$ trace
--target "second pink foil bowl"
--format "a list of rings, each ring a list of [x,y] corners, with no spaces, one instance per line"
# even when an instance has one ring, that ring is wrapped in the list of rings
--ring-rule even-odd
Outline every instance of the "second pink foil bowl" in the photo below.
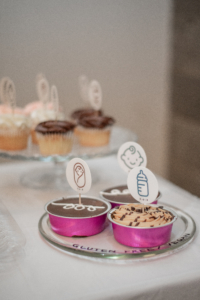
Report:
[[[113,221],[111,215],[116,209],[117,208],[112,209],[108,214],[108,220],[112,223],[114,238],[115,236],[115,240],[121,244],[132,247],[143,248],[147,248],[159,246],[169,242],[171,235],[173,223],[177,220],[177,216],[176,212],[171,209],[167,207],[163,207],[163,209],[165,209],[169,211],[174,215],[174,219],[169,223],[158,227],[149,228],[129,227],[131,226],[122,225]],[[153,206],[158,206],[156,205],[150,205]]]
[[[108,201],[111,205],[112,209],[113,208],[123,205],[126,205],[130,203],[130,202],[125,203],[125,202],[114,201],[114,200],[115,199],[111,200],[107,198],[106,199],[106,195],[102,194],[108,190],[106,189],[102,191],[101,190],[100,195],[101,199]],[[154,204],[158,204],[158,199],[159,201],[162,196],[162,193],[159,191],[157,196],[154,202],[151,203]],[[113,187],[113,189],[116,189],[120,187],[121,188],[123,187],[128,189],[128,187],[124,185],[120,186]],[[137,203],[139,203],[138,201]]]
[[[47,208],[48,204],[52,201],[49,202],[45,205],[45,209],[49,215],[49,219],[50,221],[51,227],[54,232],[63,236],[73,237],[74,236],[90,236],[95,235],[103,231],[104,229],[108,211],[111,209],[111,205],[107,202],[101,199],[95,198],[97,197],[82,196],[82,198],[89,198],[100,201],[104,202],[107,206],[107,210],[103,213],[98,215],[99,216],[87,217],[80,218],[64,217],[54,215],[48,212]],[[65,199],[69,200],[73,198],[77,198],[77,202],[79,197],[75,197],[71,196],[73,197],[68,197]]]

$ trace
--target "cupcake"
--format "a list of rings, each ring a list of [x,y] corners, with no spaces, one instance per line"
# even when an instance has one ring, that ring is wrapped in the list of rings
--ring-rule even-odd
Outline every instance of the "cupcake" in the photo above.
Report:
[[[112,224],[114,236],[117,241],[122,244],[133,247],[155,247],[167,243],[170,239],[173,224],[177,217],[176,213],[172,210],[168,208],[164,208],[163,206],[150,205],[146,205],[145,207],[141,204],[129,204],[118,207],[113,209],[109,212],[108,217]]]
[[[39,101],[34,101],[30,103],[29,103],[25,106],[23,110],[24,114],[28,115],[29,116],[30,116],[32,112],[39,109],[43,109],[44,105],[43,102],[38,100]],[[53,109],[53,107],[52,103],[47,103],[47,109]]]
[[[100,194],[101,198],[105,200],[110,202],[113,209],[116,206],[118,206],[131,203],[139,203],[130,193],[128,189],[127,185],[119,185],[121,186],[117,186],[110,188],[106,189],[100,192]],[[157,197],[154,202],[151,203],[153,204],[157,204],[158,200],[161,198],[161,194],[159,190]]]
[[[67,154],[71,151],[73,143],[73,130],[75,126],[75,124],[71,122],[67,121],[51,120],[48,121],[39,123],[36,127],[35,130],[39,147],[41,154],[45,156],[54,154],[63,155]]]
[[[76,110],[70,115],[72,116],[70,116],[72,120],[73,120],[77,123],[78,123],[80,119],[87,117],[96,116],[102,116],[102,112],[103,111],[99,110],[98,111],[91,108],[86,108],[82,109]],[[79,133],[79,132],[76,127],[74,131],[74,133],[77,137]]]
[[[81,196],[81,204],[79,204],[79,197],[77,196],[69,197],[51,201],[45,205],[45,211],[49,214],[49,218],[52,230],[57,233],[64,236],[91,236],[99,233],[104,230],[106,218],[107,214],[111,207],[109,203],[103,200],[97,198],[85,196]]]
[[[113,118],[105,116],[90,116],[92,117],[87,117],[80,119],[79,119],[77,128],[76,129],[76,133],[78,134],[79,142],[82,146],[91,147],[95,147],[104,146],[108,144],[110,139],[110,134],[112,125],[116,122]]]
[[[27,147],[28,138],[30,133],[30,123],[29,118],[23,115],[17,114],[1,114],[0,117],[0,149],[8,151],[14,151],[26,149]]]
[[[60,120],[64,120],[64,114],[60,112],[58,113],[57,113],[52,109],[47,109],[42,108],[34,110],[33,110],[30,115],[31,121],[31,133],[32,141],[34,144],[38,144],[38,143],[35,131],[36,126],[40,123],[45,121],[52,120],[56,120],[54,119]]]

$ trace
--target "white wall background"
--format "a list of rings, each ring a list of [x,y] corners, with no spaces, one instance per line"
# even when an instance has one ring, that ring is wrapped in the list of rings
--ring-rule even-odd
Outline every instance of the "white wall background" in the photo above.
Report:
[[[140,144],[145,148],[148,159],[148,167],[159,174],[165,176],[167,175],[167,163],[169,100],[169,88],[171,16],[171,0],[41,0],[0,0],[0,77],[9,76],[15,83],[17,91],[17,100],[19,107],[36,99],[35,78],[37,73],[43,72],[51,84],[57,85],[61,103],[67,115],[74,109],[81,106],[78,87],[78,77],[84,73],[91,79],[97,79],[101,84],[103,91],[103,108],[106,113],[115,117],[118,124],[132,129],[138,134]]]

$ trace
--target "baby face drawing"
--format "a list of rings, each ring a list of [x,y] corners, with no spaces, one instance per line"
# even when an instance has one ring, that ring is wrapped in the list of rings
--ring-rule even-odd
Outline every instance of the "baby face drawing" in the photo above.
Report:
[[[121,159],[126,166],[130,169],[133,169],[134,167],[141,166],[144,161],[144,159],[141,155],[141,153],[133,146],[129,146],[131,147],[127,148],[121,156]]]
[[[85,170],[82,164],[80,163],[76,163],[74,166],[74,180],[78,188],[83,188],[85,186],[86,182]]]

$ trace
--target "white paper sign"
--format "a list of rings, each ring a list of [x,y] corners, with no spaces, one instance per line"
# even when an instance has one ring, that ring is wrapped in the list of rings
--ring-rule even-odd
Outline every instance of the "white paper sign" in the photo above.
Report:
[[[66,175],[68,182],[72,188],[73,189],[80,194],[82,194],[86,193],[90,190],[92,181],[90,169],[85,161],[79,158],[75,158],[71,160],[68,162],[66,170]]]
[[[148,169],[144,167],[136,167],[129,172],[127,181],[127,185],[131,195],[142,204],[147,204],[152,202],[156,200],[158,193],[158,183],[156,178],[154,174]]]
[[[89,102],[89,82],[88,78],[84,75],[83,75],[79,77],[79,85],[81,98],[85,103],[86,104],[90,103]]]
[[[93,109],[97,110],[101,110],[100,109],[102,105],[102,92],[101,87],[98,81],[94,80],[89,84],[89,100],[91,105]]]
[[[37,88],[37,93],[40,101],[42,101],[45,106],[49,100],[49,90],[50,90],[48,81],[47,80],[45,77],[43,77],[39,79],[36,86]]]
[[[119,147],[117,158],[120,166],[125,172],[129,172],[134,168],[139,166],[143,166],[146,167],[147,163],[147,159],[146,154],[144,150],[138,143],[134,142],[127,142],[123,144]]]
[[[10,78],[7,82],[6,87],[6,95],[7,101],[11,108],[14,110],[14,109],[16,106],[16,91],[14,83]]]
[[[54,84],[51,88],[51,100],[53,107],[54,110],[57,115],[59,111],[59,104],[58,93],[57,89],[55,85]]]
[[[4,77],[1,79],[0,86],[0,94],[1,102],[5,104],[8,104],[7,93],[7,86],[10,79],[9,77]]]

